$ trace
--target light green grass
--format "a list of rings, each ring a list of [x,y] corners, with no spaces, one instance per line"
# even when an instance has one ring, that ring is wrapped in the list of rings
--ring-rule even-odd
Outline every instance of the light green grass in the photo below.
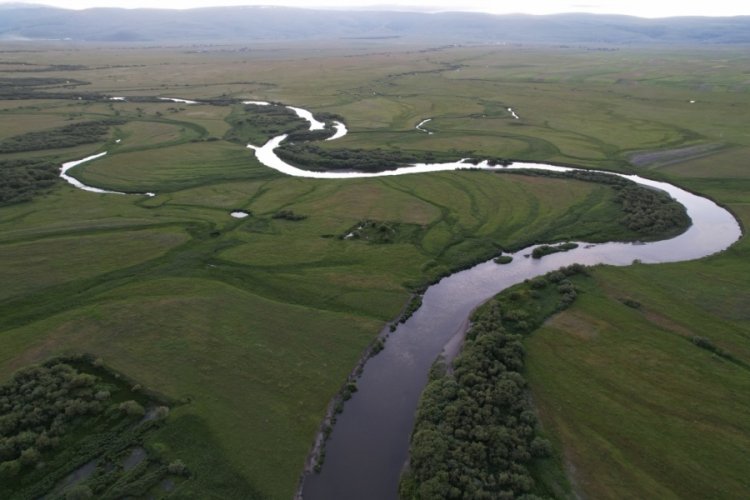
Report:
[[[748,318],[728,319],[724,310],[707,306],[701,298],[714,296],[716,276],[709,280],[703,272],[688,282],[681,278],[687,269],[638,267],[631,270],[600,269],[595,274],[598,282],[585,286],[572,310],[559,314],[528,340],[528,377],[547,432],[555,434],[577,488],[586,496],[598,498],[739,498],[748,488],[746,450],[750,442],[749,357]],[[734,364],[692,344],[692,336],[705,336],[738,358]],[[631,309],[617,300],[626,296],[642,302],[642,311]],[[736,278],[727,282],[747,288],[748,282],[738,283]]]
[[[114,154],[75,168],[71,173],[89,185],[102,186],[115,190],[123,190],[132,192],[155,191],[173,191],[183,188],[232,179],[270,178],[274,176],[273,172],[261,167],[250,151],[244,147],[219,141],[206,143],[192,143],[160,148],[154,151],[148,150]]]
[[[655,498],[739,498],[750,488],[746,450],[750,444],[750,334],[750,281],[747,266],[750,244],[746,237],[722,254],[695,262],[655,266],[638,265],[627,268],[598,268],[571,309],[555,317],[528,340],[528,379],[547,431],[555,437],[575,486],[584,495],[597,498],[620,498],[627,496]],[[728,163],[720,165],[702,158],[668,166],[671,176],[686,175],[682,183],[727,203],[746,228],[750,220],[746,178],[743,174],[743,160],[731,152],[717,155]],[[695,337],[705,338],[732,357],[725,359],[692,343]],[[642,304],[639,310],[626,307],[621,300],[632,299]],[[728,182],[722,172],[738,177]]]
[[[179,126],[173,124],[154,122],[144,122],[138,121],[128,123],[117,128],[117,135],[123,142],[120,148],[125,149],[131,144],[135,147],[149,146],[166,142],[173,142],[179,139],[182,135]]]
[[[216,281],[192,279],[161,279],[132,284],[102,295],[95,302],[8,333],[14,346],[3,347],[4,375],[33,359],[44,359],[60,352],[82,350],[103,358],[115,369],[135,375],[147,386],[177,398],[189,398],[193,401],[181,412],[201,416],[218,441],[220,448],[237,470],[267,496],[277,498],[288,497],[296,480],[313,433],[332,393],[357,360],[363,347],[380,327],[381,322],[267,300]],[[7,358],[12,349],[20,349],[25,353],[21,358]]]
[[[0,292],[0,299],[31,292],[43,287],[62,283],[76,279],[87,278],[132,265],[157,257],[172,248],[188,240],[188,236],[182,230],[175,228],[159,230],[120,231],[98,234],[47,238],[19,243],[0,245],[0,259],[3,263],[0,273],[0,280],[6,284]]]
[[[157,191],[156,198],[89,194],[63,184],[33,202],[0,208],[0,248],[20,267],[1,265],[4,275],[23,275],[10,288],[16,296],[0,301],[0,376],[62,351],[88,351],[172,397],[192,400],[174,413],[179,430],[198,434],[193,448],[180,432],[167,432],[159,438],[199,473],[179,486],[176,496],[202,498],[215,494],[237,498],[250,489],[270,498],[290,498],[324,409],[367,344],[407,301],[409,289],[503,247],[567,238],[616,239],[631,237],[614,224],[619,215],[608,188],[580,182],[473,172],[449,173],[347,182],[287,178],[263,168],[243,146],[204,139],[224,136],[229,106],[36,100],[0,102],[7,133],[52,127],[61,120],[119,116],[131,120],[103,144],[33,153],[63,162],[109,149],[109,156],[71,171],[87,184],[130,191]],[[277,101],[344,116],[351,134],[321,146],[327,148],[382,148],[560,162],[630,171],[629,154],[702,143],[731,145],[718,155],[648,171],[724,202],[750,223],[750,190],[742,153],[748,148],[747,54],[737,49],[686,50],[625,49],[603,52],[571,48],[459,47],[422,53],[422,46],[360,44],[258,46],[247,52],[98,47],[5,53],[9,61],[59,62],[61,58],[96,68],[86,71],[87,90],[116,95],[152,95],[202,99],[221,96]],[[550,328],[531,338],[528,357],[534,392],[549,431],[574,466],[581,489],[607,496],[670,496],[694,487],[703,497],[722,496],[711,483],[726,482],[728,493],[747,490],[748,471],[736,445],[747,446],[747,383],[740,368],[715,359],[669,329],[675,324],[704,334],[738,357],[747,357],[748,260],[743,245],[703,263],[597,271],[589,290],[570,314],[586,313],[580,334],[603,328],[604,346],[584,356],[592,344]],[[414,238],[387,246],[334,239],[363,219],[409,224]],[[631,296],[670,320],[669,328],[615,302],[620,295]],[[279,209],[309,216],[298,222],[270,219]],[[414,131],[414,125],[428,116],[434,136]],[[252,217],[239,221],[228,216],[233,208],[252,211]],[[56,253],[55,241],[71,249],[70,262]],[[213,481],[219,468],[227,473],[227,490]],[[89,265],[79,273],[61,267],[64,262]],[[34,113],[14,129],[11,116]],[[660,452],[672,460],[661,465],[651,462]],[[463,63],[461,71],[447,70],[446,64]],[[44,259],[37,268],[26,254]],[[508,106],[522,117],[513,121]]]

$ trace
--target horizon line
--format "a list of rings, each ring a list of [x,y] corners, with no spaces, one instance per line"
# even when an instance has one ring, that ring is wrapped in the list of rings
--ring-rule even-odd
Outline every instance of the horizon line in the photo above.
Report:
[[[750,14],[740,14],[728,15],[724,14],[710,15],[682,14],[659,16],[647,16],[614,12],[604,13],[598,13],[582,11],[566,11],[546,13],[509,12],[505,13],[497,13],[478,10],[438,9],[432,9],[428,7],[408,6],[401,7],[387,4],[374,4],[360,7],[354,6],[327,6],[323,5],[309,6],[272,5],[264,4],[198,6],[179,8],[181,7],[154,7],[140,6],[136,7],[120,6],[92,6],[79,8],[58,6],[35,2],[9,2],[0,0],[0,7],[20,8],[29,7],[45,8],[80,12],[100,9],[137,11],[135,10],[158,11],[183,11],[217,9],[240,9],[245,8],[280,9],[318,11],[322,10],[347,12],[360,11],[372,11],[429,14],[444,14],[451,13],[474,14],[493,16],[518,16],[543,17],[565,15],[581,15],[603,17],[612,16],[651,20],[682,18],[725,18],[750,17]]]

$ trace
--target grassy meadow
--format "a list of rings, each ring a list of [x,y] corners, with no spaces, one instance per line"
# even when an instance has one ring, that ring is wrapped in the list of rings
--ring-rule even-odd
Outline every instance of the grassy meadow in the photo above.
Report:
[[[609,186],[579,181],[471,171],[347,181],[289,178],[261,166],[243,144],[227,140],[232,125],[245,111],[241,105],[63,99],[11,99],[0,99],[0,140],[84,121],[121,118],[97,143],[0,155],[0,160],[40,158],[61,163],[108,150],[108,155],[68,172],[93,186],[134,193],[153,191],[156,197],[90,194],[61,182],[28,202],[0,207],[0,380],[8,380],[16,370],[63,353],[89,353],[147,387],[177,401],[166,426],[147,438],[167,455],[181,458],[193,474],[172,492],[179,498],[291,498],[325,408],[383,325],[397,317],[412,292],[452,270],[537,241],[633,239],[637,236],[617,223],[621,213]],[[352,40],[346,49],[337,44],[263,46],[245,52],[231,47],[161,48],[50,45],[0,53],[0,61],[81,65],[77,70],[39,72],[36,76],[88,82],[54,91],[96,93],[103,96],[268,100],[343,116],[351,133],[320,147],[438,153],[556,162],[629,172],[667,180],[715,198],[748,223],[750,59],[743,49],[617,49],[491,46],[440,48]],[[528,339],[527,374],[542,423],[567,469],[574,489],[591,498],[731,498],[750,488],[747,460],[750,365],[748,258],[745,239],[724,254],[690,263],[594,270],[574,307],[552,319]],[[389,224],[395,237],[388,245],[340,238],[366,219]],[[730,362],[694,345],[693,336],[704,337],[732,355]],[[273,217],[284,209],[307,217],[299,221]],[[24,76],[9,64],[0,71],[7,79]],[[622,304],[624,296],[643,304],[637,311]],[[414,128],[427,117],[432,136]],[[231,218],[233,209],[251,213],[246,219]]]

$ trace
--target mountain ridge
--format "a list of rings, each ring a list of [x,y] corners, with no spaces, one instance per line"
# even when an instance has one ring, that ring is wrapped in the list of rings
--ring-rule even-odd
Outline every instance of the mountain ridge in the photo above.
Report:
[[[629,16],[572,13],[539,16],[526,14],[497,15],[469,12],[440,12],[434,13],[376,10],[321,10],[302,8],[254,6],[230,7],[207,7],[185,10],[100,8],[73,10],[26,4],[19,6],[0,4],[3,14],[0,20],[0,39],[46,40],[55,39],[106,42],[246,41],[257,40],[278,41],[353,38],[392,38],[430,40],[448,42],[600,43],[611,44],[750,44],[750,16],[722,17],[683,17],[648,19]]]

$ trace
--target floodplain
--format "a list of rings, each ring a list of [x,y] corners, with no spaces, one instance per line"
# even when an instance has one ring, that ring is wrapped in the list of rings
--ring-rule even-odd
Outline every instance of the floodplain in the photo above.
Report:
[[[179,458],[192,474],[155,494],[189,498],[291,498],[328,405],[379,331],[398,317],[412,295],[440,277],[507,251],[542,242],[636,240],[642,236],[620,223],[624,213],[611,186],[581,180],[476,171],[438,173],[374,179],[324,180],[290,178],[261,165],[243,142],[272,136],[274,126],[254,119],[242,99],[278,102],[344,118],[350,133],[335,141],[315,143],[323,152],[383,150],[377,154],[540,161],[632,173],[673,183],[711,198],[732,211],[745,226],[750,220],[749,56],[740,48],[622,48],[503,46],[433,47],[357,40],[345,48],[333,43],[194,48],[59,44],[6,46],[0,56],[0,144],[32,144],[34,148],[0,153],[4,189],[16,189],[16,179],[35,179],[26,160],[56,165],[105,151],[109,154],[69,172],[88,185],[132,193],[154,192],[156,196],[94,194],[58,181],[31,189],[0,207],[0,381],[26,366],[62,355],[85,354],[174,402],[164,427],[145,435],[144,449],[170,463]],[[524,339],[526,374],[542,431],[553,445],[556,463],[535,476],[561,497],[737,498],[750,488],[747,452],[750,442],[750,277],[745,238],[724,253],[694,262],[592,269],[588,277],[576,278],[579,299]],[[113,120],[92,142],[79,143],[64,132],[66,125]],[[352,229],[372,222],[389,237],[346,239]],[[36,67],[35,80],[23,80],[28,63]],[[199,104],[159,101],[159,97],[197,100]],[[251,214],[245,219],[231,218],[236,209]],[[76,69],[43,68],[63,62]],[[427,118],[429,134],[415,128]],[[302,218],[276,216],[286,210]]]

